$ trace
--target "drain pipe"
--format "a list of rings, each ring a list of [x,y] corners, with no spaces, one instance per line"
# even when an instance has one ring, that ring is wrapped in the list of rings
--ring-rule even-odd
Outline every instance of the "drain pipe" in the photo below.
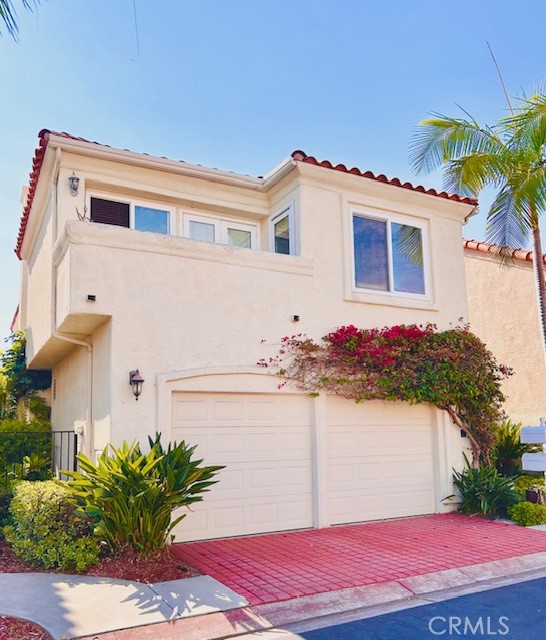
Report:
[[[51,321],[51,336],[57,339],[78,346],[87,348],[87,373],[85,423],[74,423],[74,430],[77,437],[77,452],[84,451],[89,458],[93,459],[93,428],[92,421],[93,417],[92,410],[93,386],[93,345],[85,341],[76,339],[57,331],[57,268],[52,260],[52,298]],[[61,150],[56,148],[56,166],[52,184],[53,198],[52,208],[53,218],[53,237],[55,242],[58,236],[58,182],[59,178]]]

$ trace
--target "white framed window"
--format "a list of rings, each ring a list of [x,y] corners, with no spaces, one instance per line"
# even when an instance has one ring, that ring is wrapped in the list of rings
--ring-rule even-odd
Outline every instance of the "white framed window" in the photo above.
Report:
[[[281,254],[291,255],[295,254],[295,231],[294,210],[293,203],[292,203],[271,218],[269,223],[270,251]]]
[[[376,293],[385,293],[424,298],[428,296],[428,279],[429,261],[427,249],[427,229],[425,224],[417,221],[365,212],[351,211],[353,285],[356,290],[365,290]]]
[[[258,240],[257,235],[257,225],[206,216],[183,213],[183,235],[189,238],[206,242],[217,243],[244,248],[256,249]]]
[[[91,193],[89,195],[88,206],[91,221],[145,231],[164,234],[170,234],[172,221],[174,217],[174,208],[159,204],[108,196]]]

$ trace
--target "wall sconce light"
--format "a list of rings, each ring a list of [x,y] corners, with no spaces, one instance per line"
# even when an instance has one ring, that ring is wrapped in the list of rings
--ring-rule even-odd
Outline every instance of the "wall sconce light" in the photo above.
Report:
[[[141,393],[144,380],[141,376],[138,369],[136,370],[130,371],[129,376],[129,382],[132,387],[132,391],[135,397],[136,402],[137,401]]]
[[[72,172],[71,176],[69,176],[68,181],[69,189],[72,196],[76,196],[78,192],[79,187],[80,179],[75,173],[76,172]]]

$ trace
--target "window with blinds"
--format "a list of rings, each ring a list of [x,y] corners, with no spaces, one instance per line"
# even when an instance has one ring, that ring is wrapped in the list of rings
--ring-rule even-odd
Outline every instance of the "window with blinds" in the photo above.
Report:
[[[126,227],[130,227],[130,204],[93,197],[91,197],[91,221],[101,223]]]

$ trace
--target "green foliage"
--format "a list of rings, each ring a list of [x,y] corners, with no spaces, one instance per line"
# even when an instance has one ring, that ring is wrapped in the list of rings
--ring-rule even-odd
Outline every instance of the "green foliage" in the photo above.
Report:
[[[2,353],[0,357],[0,364],[3,376],[3,387],[4,399],[2,418],[18,418],[18,407],[21,400],[26,401],[27,405],[33,405],[35,409],[39,409],[39,418],[49,419],[49,415],[44,415],[44,401],[37,400],[38,396],[37,391],[48,389],[51,385],[51,372],[42,370],[27,370],[26,365],[25,353],[26,345],[26,338],[24,332],[20,331],[12,334],[6,341],[9,345]],[[32,406],[27,407],[32,411]]]
[[[99,558],[99,544],[91,534],[91,524],[90,519],[78,513],[76,503],[66,488],[56,481],[36,482],[23,482],[16,485],[11,506],[12,524],[4,528],[5,538],[12,546],[15,553],[23,560],[41,568],[82,571],[88,566],[97,562]]]
[[[0,485],[0,540],[3,536],[3,527],[11,523],[10,507],[13,496],[13,487],[11,482],[4,485]]]
[[[444,182],[446,190],[477,197],[485,188],[492,188],[497,192],[487,214],[487,240],[497,247],[496,252],[504,262],[510,261],[513,248],[525,247],[532,236],[534,256],[542,255],[540,217],[546,210],[546,169],[544,152],[546,147],[546,96],[540,88],[531,98],[523,95],[511,110],[511,114],[492,125],[480,124],[473,118],[456,118],[435,114],[418,124],[410,149],[410,164],[419,173],[429,173],[440,168],[444,168]],[[546,339],[546,291],[543,260],[533,260],[541,321],[542,337]]]
[[[508,509],[508,514],[514,522],[522,526],[532,526],[546,524],[546,506],[539,504],[535,504],[527,501],[523,501],[518,504]]]
[[[489,465],[489,454],[495,439],[495,427],[501,419],[504,397],[501,390],[501,381],[512,373],[510,369],[498,364],[483,342],[464,326],[445,331],[438,331],[434,325],[404,325],[374,329],[360,329],[352,325],[343,327],[325,336],[321,345],[301,334],[283,338],[278,357],[270,360],[271,364],[280,367],[279,375],[308,393],[315,394],[322,391],[339,395],[360,402],[373,399],[406,401],[411,404],[428,403],[448,412],[454,423],[467,434],[472,449],[474,465],[480,458]],[[265,367],[271,365],[263,360],[258,363]]]
[[[514,489],[521,495],[525,497],[527,488],[536,485],[544,486],[545,482],[544,476],[535,475],[522,475],[514,478]]]
[[[223,466],[201,466],[203,461],[192,459],[196,447],[188,447],[184,442],[171,444],[165,450],[160,441],[160,434],[156,434],[155,439],[149,438],[150,451],[144,454],[137,443],[130,445],[125,442],[119,449],[112,446],[103,452],[96,465],[83,454],[77,455],[81,472],[64,472],[74,479],[68,482],[69,489],[78,501],[82,512],[95,519],[95,535],[113,551],[130,547],[138,553],[148,557],[164,549],[171,539],[170,534],[174,526],[184,518],[186,514],[170,519],[176,508],[188,506],[203,499],[202,494],[216,481],[211,479]]]
[[[515,491],[512,479],[501,476],[496,469],[481,464],[476,468],[471,467],[465,457],[467,468],[462,472],[454,472],[453,477],[454,484],[460,492],[462,500],[460,510],[465,513],[488,515],[495,515],[504,514],[508,508],[518,503],[521,499],[520,494]]]
[[[491,453],[491,458],[495,466],[500,473],[507,476],[513,476],[521,472],[521,458],[524,453],[540,450],[536,445],[521,443],[520,435],[522,423],[514,423],[509,420],[505,420],[496,427],[496,440]]]
[[[51,455],[52,437],[49,423],[41,420],[35,420],[28,422],[21,420],[12,419],[0,421],[0,473],[6,473],[21,477],[21,466],[25,457],[32,457],[32,467],[36,466],[37,455],[43,461],[45,474],[45,467],[51,468]],[[44,475],[39,479],[45,479]]]

